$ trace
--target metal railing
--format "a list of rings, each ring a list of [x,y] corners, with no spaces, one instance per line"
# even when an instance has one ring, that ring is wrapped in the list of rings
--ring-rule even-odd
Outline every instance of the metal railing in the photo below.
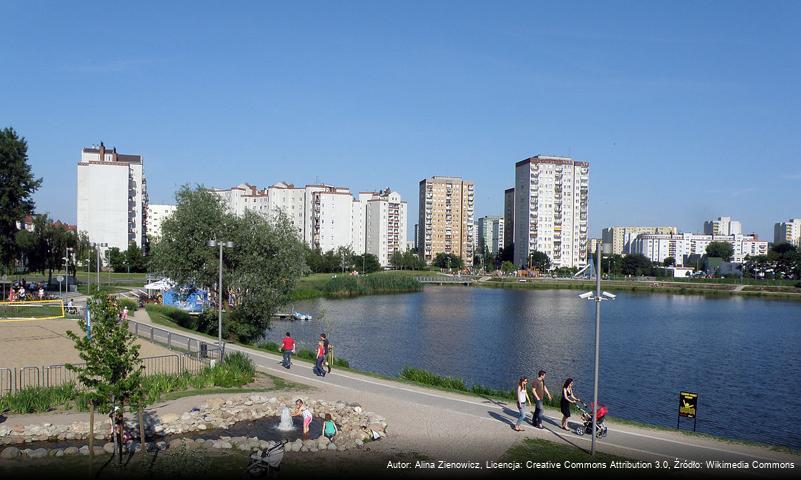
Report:
[[[185,335],[129,319],[128,322],[129,330],[138,336],[147,339],[152,342],[162,344],[171,350],[181,352],[190,356],[194,356],[199,359],[214,360],[219,361],[224,355],[225,345],[224,341],[221,349],[215,342],[207,342]]]
[[[0,368],[0,396],[14,393],[26,388],[35,387],[54,387],[70,383],[78,384],[78,377],[76,372],[66,368],[66,363],[39,367],[34,366],[15,368]],[[160,374],[175,375],[185,373],[197,374],[210,365],[210,357],[203,357],[195,353],[187,352],[141,358],[144,376]],[[86,364],[72,364],[77,367],[81,367]]]

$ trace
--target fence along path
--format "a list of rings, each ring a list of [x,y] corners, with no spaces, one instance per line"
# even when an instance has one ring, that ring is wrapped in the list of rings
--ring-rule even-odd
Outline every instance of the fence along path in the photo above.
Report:
[[[128,319],[128,327],[135,335],[166,346],[177,353],[141,358],[145,375],[163,374],[198,373],[211,364],[211,360],[218,361],[221,353],[219,346]],[[15,368],[0,368],[0,396],[17,392],[25,388],[34,387],[52,387],[69,383],[77,383],[77,374],[67,369],[65,364],[30,366]],[[73,364],[80,367],[85,364]]]

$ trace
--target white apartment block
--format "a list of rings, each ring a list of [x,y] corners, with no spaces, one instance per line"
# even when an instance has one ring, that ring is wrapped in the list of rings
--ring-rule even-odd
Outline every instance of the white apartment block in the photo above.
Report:
[[[254,186],[247,183],[244,183],[228,189],[212,189],[211,191],[218,195],[223,201],[231,213],[238,215],[242,215],[248,210],[264,213],[268,212],[269,208],[266,191],[260,191]]]
[[[77,229],[87,233],[90,243],[107,244],[108,248],[115,247],[125,251],[132,242],[141,248],[147,241],[146,221],[148,198],[142,157],[138,155],[119,154],[115,148],[107,149],[102,142],[99,147],[82,148],[80,161],[77,166]]]
[[[712,220],[704,222],[704,234],[709,235],[742,235],[742,227],[740,222],[731,219],[731,217],[720,217],[716,220]]]
[[[801,218],[795,218],[784,222],[776,223],[774,226],[774,244],[789,243],[798,247],[801,247]]]
[[[678,233],[678,228],[669,226],[613,226],[602,230],[603,254],[616,254],[621,255],[630,252],[630,244],[639,234],[661,234],[674,235]]]
[[[292,184],[284,182],[279,182],[272,185],[266,189],[267,195],[268,211],[270,215],[275,215],[282,212],[289,220],[292,224],[299,238],[304,240],[305,216],[305,188],[301,187],[296,187]]]
[[[707,246],[713,241],[730,243],[734,251],[732,261],[736,263],[742,263],[747,256],[766,255],[768,251],[768,242],[759,240],[755,235],[715,235],[684,233],[675,235],[663,234],[640,234],[631,244],[631,253],[642,254],[654,262],[661,262],[668,257],[674,258],[677,266],[683,266],[687,256],[695,254],[705,255]]]
[[[161,238],[161,230],[163,221],[174,213],[177,207],[175,205],[159,204],[149,204],[147,207],[147,221],[146,219],[148,241],[152,243]]]
[[[324,252],[342,247],[352,247],[353,240],[352,219],[354,199],[349,190],[338,187],[329,190],[317,191],[312,191],[312,220],[313,232],[310,244]]]
[[[492,255],[497,255],[500,249],[504,247],[504,218],[499,216],[486,216],[478,219],[477,226],[477,232],[476,237],[478,245],[476,252],[482,254],[486,247]]]
[[[516,265],[526,265],[530,254],[536,251],[544,252],[550,259],[554,268],[567,267],[581,268],[587,264],[588,230],[588,197],[589,163],[568,158],[538,155],[516,163],[515,171],[514,256]]]
[[[367,202],[366,211],[366,238],[365,242],[366,252],[376,256],[380,264],[385,267],[390,265],[390,260],[395,252],[404,253],[407,248],[406,236],[407,222],[407,203],[402,201],[399,193],[387,189],[387,190],[374,194]]]
[[[406,251],[406,202],[401,201],[399,194],[388,189],[383,192],[363,192],[355,199],[348,188],[321,184],[298,187],[286,182],[279,182],[263,190],[246,183],[229,189],[213,189],[232,213],[241,214],[248,210],[260,212],[269,217],[280,212],[290,220],[299,238],[312,248],[319,248],[323,252],[349,246],[356,254],[371,253],[377,256],[383,265],[388,265],[390,256],[396,251]],[[372,238],[376,239],[373,247],[368,247],[368,241]],[[378,207],[370,209],[374,201]],[[371,221],[371,215],[376,215],[375,221]]]
[[[438,253],[452,254],[461,258],[464,264],[468,266],[473,264],[474,240],[474,184],[459,177],[434,176],[419,182],[419,223],[417,244],[423,259],[430,263]]]

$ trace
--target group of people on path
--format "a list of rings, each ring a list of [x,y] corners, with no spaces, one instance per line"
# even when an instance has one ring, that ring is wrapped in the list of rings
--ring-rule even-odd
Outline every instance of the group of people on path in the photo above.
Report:
[[[313,370],[316,375],[324,377],[327,373],[331,373],[331,366],[333,362],[333,349],[325,333],[321,333],[315,352],[315,365]],[[283,354],[282,367],[289,369],[292,364],[291,358],[296,352],[296,342],[291,336],[291,332],[286,332],[285,336],[278,350]]]
[[[535,408],[532,417],[532,424],[539,429],[543,429],[543,401],[546,395],[551,402],[552,396],[545,383],[546,371],[540,370],[530,388],[534,399],[534,403],[529,396],[529,381],[527,377],[523,376],[519,379],[516,390],[516,403],[518,410],[518,419],[516,423],[512,428],[516,431],[524,431],[521,427],[526,417],[526,405],[533,403]],[[560,403],[560,409],[563,416],[560,427],[565,430],[569,430],[567,424],[568,420],[571,415],[571,405],[581,400],[573,394],[574,382],[572,378],[567,378],[563,385]]]

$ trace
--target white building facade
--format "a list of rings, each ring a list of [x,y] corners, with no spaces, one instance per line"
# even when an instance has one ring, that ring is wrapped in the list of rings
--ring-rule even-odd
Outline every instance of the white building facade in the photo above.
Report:
[[[788,243],[801,248],[801,217],[788,220],[787,222],[779,222],[774,225],[774,244]]]
[[[367,202],[366,211],[366,237],[365,241],[366,253],[375,255],[382,266],[389,266],[392,257],[396,252],[403,253],[407,250],[406,233],[408,217],[407,212],[407,203],[402,200],[399,193],[388,189],[382,192],[375,193]]]
[[[389,265],[389,259],[395,251],[406,251],[407,206],[399,194],[388,189],[382,192],[361,192],[356,199],[348,188],[322,184],[308,185],[299,188],[287,182],[279,182],[261,191],[247,182],[229,189],[211,189],[221,198],[230,212],[240,215],[249,210],[260,212],[269,217],[281,213],[289,219],[299,239],[313,248],[318,248],[324,252],[342,247],[349,247],[358,255],[369,253],[376,255],[383,266]],[[372,247],[367,246],[372,241]]]
[[[147,217],[146,221],[148,242],[154,242],[161,238],[161,229],[163,221],[165,220],[174,213],[177,207],[175,205],[159,204],[149,204],[147,208]]]
[[[77,166],[77,227],[79,232],[86,232],[90,242],[126,250],[132,242],[140,248],[147,243],[146,221],[148,200],[142,157],[138,155],[119,154],[115,148],[107,149],[102,142],[99,147],[82,148],[80,161]]]
[[[568,158],[538,155],[516,163],[515,172],[514,257],[516,265],[527,265],[529,256],[536,250],[547,254],[554,268],[567,267],[581,268],[587,264],[588,230],[588,201],[589,163]]]
[[[742,227],[741,222],[731,219],[731,217],[720,217],[716,220],[712,220],[704,222],[704,234],[709,235],[742,235]]]
[[[630,253],[630,244],[639,234],[663,234],[674,235],[678,233],[678,228],[670,226],[614,226],[602,229],[602,248],[604,254],[616,254],[620,255]]]
[[[504,230],[505,222],[504,217],[496,216],[486,216],[478,219],[476,236],[478,247],[475,253],[482,254],[486,248],[492,255],[497,255],[500,249],[504,247]]]
[[[768,242],[760,240],[753,235],[713,235],[685,233],[676,235],[658,234],[640,234],[631,244],[631,253],[644,255],[654,262],[662,262],[669,257],[674,258],[677,266],[682,266],[689,255],[705,255],[707,246],[713,242],[725,242],[731,244],[734,252],[732,261],[736,263],[742,263],[747,256],[766,255],[768,251]]]

